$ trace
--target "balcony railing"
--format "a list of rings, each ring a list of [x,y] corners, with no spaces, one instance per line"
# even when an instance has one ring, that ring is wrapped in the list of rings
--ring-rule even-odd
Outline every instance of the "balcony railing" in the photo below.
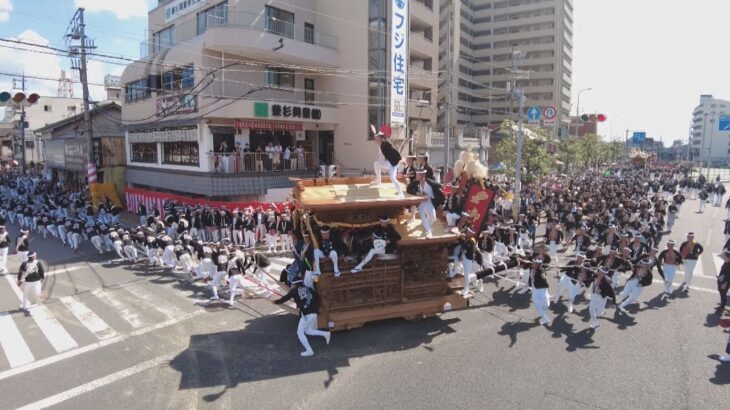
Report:
[[[201,35],[207,30],[219,27],[242,28],[270,33],[337,51],[339,46],[339,40],[337,36],[317,31],[302,24],[297,24],[266,16],[262,13],[258,14],[232,10],[228,7],[225,12],[221,12],[217,15],[207,15],[204,28],[200,19],[192,19],[180,24],[175,25],[173,41],[163,46],[156,46],[150,42],[141,42],[140,47],[140,56],[143,58],[179,43]]]
[[[319,159],[315,156],[313,152],[306,152],[299,154],[293,151],[287,159],[284,153],[270,153],[266,152],[258,153],[214,152],[208,152],[210,167],[209,172],[217,174],[248,174],[274,172],[282,172],[311,171],[317,169],[319,165]]]

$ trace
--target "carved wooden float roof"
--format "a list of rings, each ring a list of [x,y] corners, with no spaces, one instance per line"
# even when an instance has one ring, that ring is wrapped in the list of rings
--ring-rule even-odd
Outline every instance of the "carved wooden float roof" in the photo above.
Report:
[[[406,193],[404,198],[397,197],[395,188],[387,177],[383,177],[381,185],[377,186],[371,185],[373,177],[360,177],[354,178],[306,179],[290,179],[296,184],[291,194],[304,210],[316,212],[337,211],[379,210],[384,213],[389,213],[394,209],[418,205],[422,201],[421,197],[410,195]],[[404,193],[406,186],[402,183]]]

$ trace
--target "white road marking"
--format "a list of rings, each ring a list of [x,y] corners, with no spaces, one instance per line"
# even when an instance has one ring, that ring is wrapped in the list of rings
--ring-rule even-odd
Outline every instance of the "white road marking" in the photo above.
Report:
[[[720,257],[715,254],[712,255],[715,268],[715,273],[719,273],[724,262],[721,257]]]
[[[138,314],[134,312],[123,302],[117,297],[114,291],[106,291],[102,289],[96,289],[91,291],[92,294],[108,305],[112,306],[117,313],[134,329],[142,328],[145,324],[140,318]]]
[[[182,317],[186,315],[184,311],[170,302],[158,296],[151,293],[146,289],[138,284],[134,284],[134,285],[122,288],[126,291],[139,298],[140,299],[152,308],[158,311],[164,315],[169,319]]]
[[[176,354],[167,354],[125,369],[57,394],[19,408],[19,410],[41,409],[50,407],[92,391],[123,379],[159,366],[173,359]]]
[[[47,307],[40,303],[32,308],[32,317],[39,328],[53,347],[59,353],[78,347],[78,344],[51,314]],[[6,275],[5,277],[9,283],[11,288],[14,292],[20,301],[22,301],[22,294],[15,281],[10,275]]]
[[[74,266],[70,266],[62,268],[57,268],[52,271],[48,272],[44,272],[46,276],[50,276],[68,273],[85,268],[87,266],[81,265],[72,265]]]
[[[117,336],[117,332],[113,329],[103,320],[90,309],[74,296],[66,296],[59,299],[78,320],[100,340],[105,340]]]
[[[0,380],[6,379],[55,363],[113,344],[138,336],[170,326],[206,312],[203,310],[198,310],[178,319],[170,319],[142,329],[132,332],[127,335],[121,335],[72,350],[53,356],[30,363],[26,365],[0,372]]]
[[[4,312],[0,314],[0,346],[5,353],[11,368],[13,368],[33,362],[35,360],[33,355],[19,330],[15,324],[11,316]]]

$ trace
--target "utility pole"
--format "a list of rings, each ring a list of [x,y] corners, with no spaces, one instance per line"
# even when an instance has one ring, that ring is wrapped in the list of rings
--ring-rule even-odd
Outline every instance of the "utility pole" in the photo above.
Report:
[[[518,70],[518,60],[524,56],[524,52],[518,51],[514,51],[512,57],[512,88],[514,95],[519,101],[518,121],[517,140],[517,149],[515,167],[515,193],[513,203],[512,212],[513,220],[517,220],[521,204],[521,193],[522,161],[523,146],[524,142],[523,116],[525,101],[524,90],[521,88],[516,88],[516,78],[525,75]]]
[[[90,109],[90,99],[88,85],[87,60],[87,49],[92,49],[96,47],[88,41],[85,35],[84,8],[78,8],[71,20],[70,31],[66,36],[68,40],[78,40],[80,44],[78,47],[79,61],[79,67],[73,67],[79,69],[79,75],[82,86],[84,111],[84,118],[86,125],[87,165],[87,180],[89,184],[96,182],[96,174],[95,161],[93,151],[93,127]],[[71,46],[70,54],[73,56],[76,54]]]
[[[447,34],[447,88],[448,90],[446,102],[446,117],[445,134],[444,173],[442,180],[445,184],[452,181],[446,181],[446,177],[450,164],[450,150],[451,126],[452,92],[453,94],[452,81],[452,73],[451,50],[451,32],[453,25],[453,8],[455,3],[452,3],[452,7],[449,11]]]
[[[21,147],[20,146],[21,156],[21,165],[22,173],[25,174],[26,170],[26,165],[25,130],[26,114],[25,116],[24,104],[21,104],[21,112],[19,124],[20,141]],[[15,86],[17,80],[15,79],[13,80],[14,88],[19,89],[25,94],[25,88],[26,82],[24,72],[20,82],[21,84],[19,88]]]

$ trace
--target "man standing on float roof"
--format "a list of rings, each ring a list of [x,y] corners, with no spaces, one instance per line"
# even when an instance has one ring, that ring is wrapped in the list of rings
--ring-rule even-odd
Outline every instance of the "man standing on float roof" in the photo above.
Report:
[[[374,135],[375,142],[380,146],[381,159],[374,162],[375,182],[376,186],[382,183],[381,171],[387,170],[399,198],[403,198],[404,194],[400,182],[398,182],[397,177],[398,167],[402,159],[400,153],[385,138],[385,134],[381,131]]]

